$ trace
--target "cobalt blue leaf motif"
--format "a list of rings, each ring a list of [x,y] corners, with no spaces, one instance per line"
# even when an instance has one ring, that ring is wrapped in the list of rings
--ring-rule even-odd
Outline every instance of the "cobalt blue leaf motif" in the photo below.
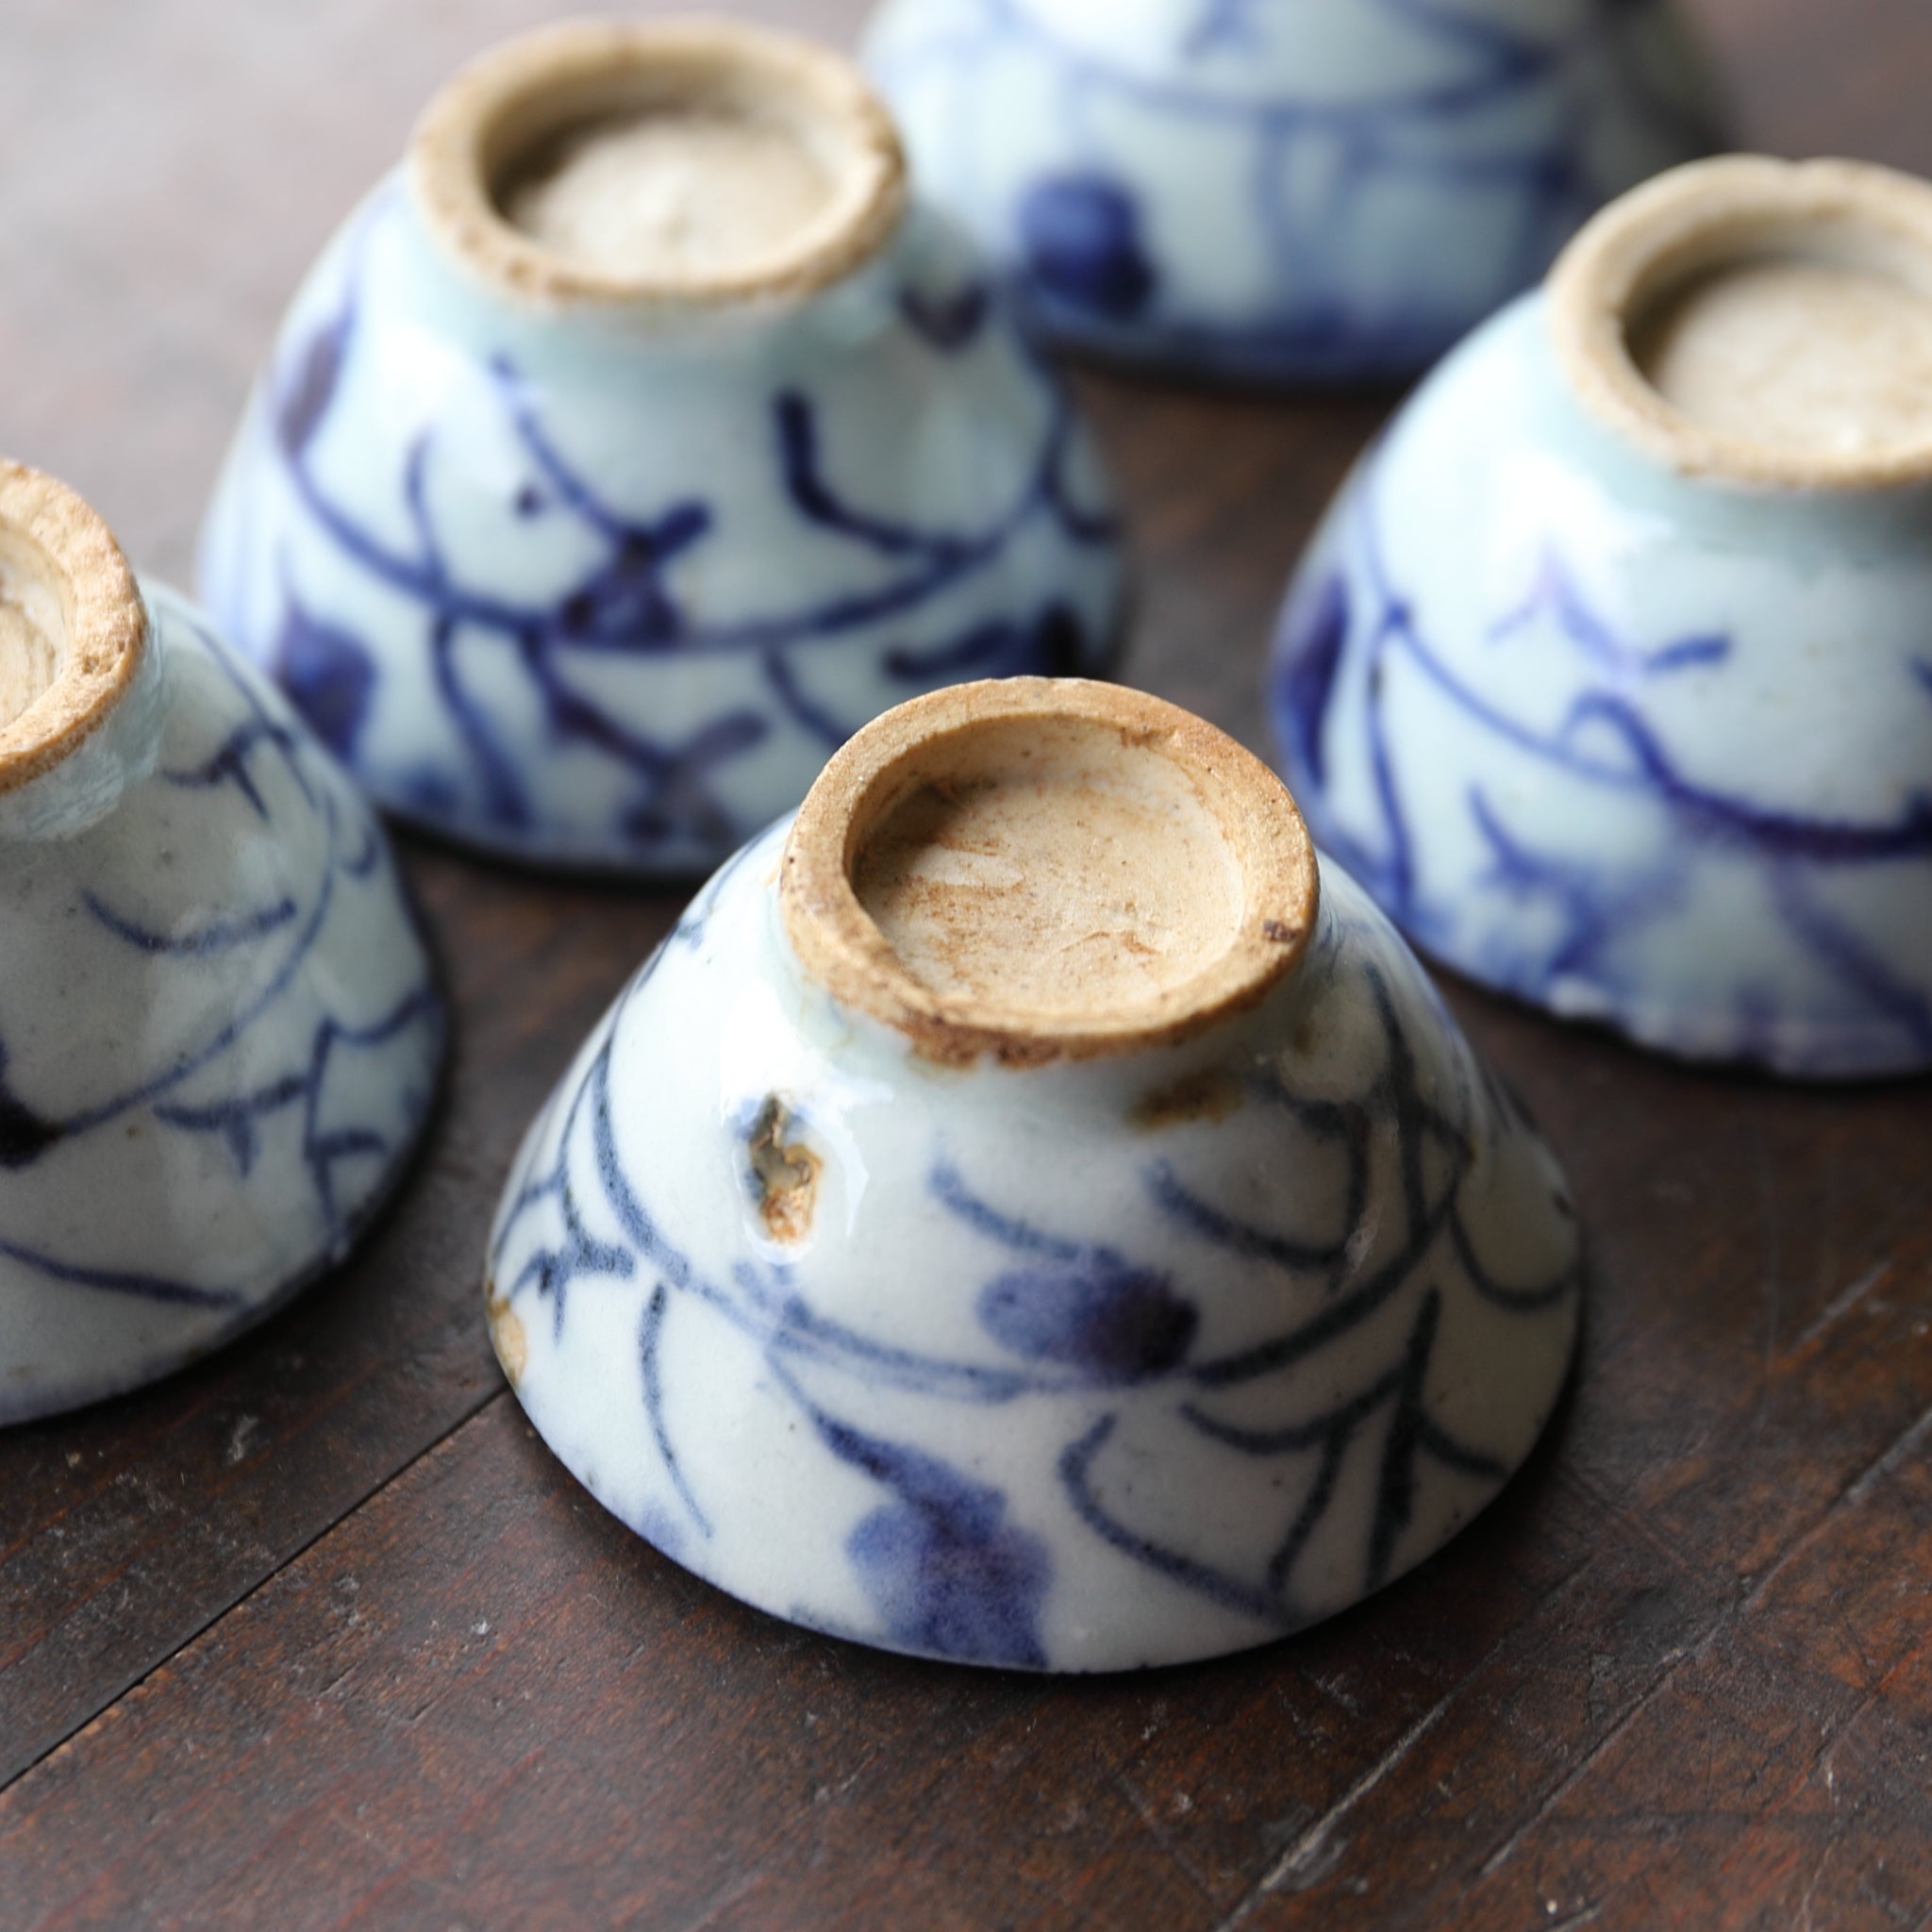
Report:
[[[60,1139],[64,1130],[56,1123],[44,1119],[13,1096],[6,1087],[6,1058],[4,1047],[0,1047],[0,1168],[22,1168],[27,1166]]]
[[[9,852],[9,864],[45,910],[2,936],[8,972],[0,978],[0,1267],[11,1302],[41,1328],[16,1382],[0,1391],[0,1421],[61,1408],[144,1380],[199,1354],[342,1256],[391,1187],[428,1113],[443,1039],[444,1011],[412,907],[370,808],[271,691],[172,592],[144,586],[166,691],[155,767],[111,813],[68,839]],[[79,1045],[34,1006],[52,969],[85,990],[90,1010],[108,1015]],[[100,1213],[101,1188],[116,1189],[121,1213]],[[103,1327],[100,1307],[126,1304],[125,1318]]]
[[[1017,215],[1025,271],[1042,291],[1072,308],[1112,319],[1128,319],[1141,312],[1155,292],[1158,277],[1141,242],[1139,210],[1132,195],[1120,182],[1091,175],[1054,176],[1030,187]]]
[[[1538,1004],[1609,1022],[1674,1050],[1828,1077],[1909,1070],[1932,1064],[1932,982],[1922,959],[1882,943],[1870,921],[1870,888],[1884,880],[1924,895],[1932,857],[1932,780],[1907,786],[1885,816],[1808,809],[1779,800],[1775,772],[1760,791],[1699,775],[1696,735],[1666,724],[1665,704],[1686,679],[1716,680],[1699,701],[1704,716],[1724,703],[1739,641],[1718,629],[1644,639],[1606,614],[1555,541],[1543,544],[1522,595],[1484,628],[1474,657],[1436,630],[1435,607],[1393,574],[1374,459],[1342,497],[1285,610],[1273,669],[1272,704],[1289,777],[1318,841],[1347,866],[1417,941],[1471,975]],[[1507,675],[1488,676],[1482,654],[1519,645],[1535,656],[1542,715],[1520,705]],[[1698,923],[1716,903],[1728,907],[1723,944]],[[1462,774],[1451,810],[1441,808],[1449,774]],[[1907,678],[1896,693],[1901,706],[1924,701]],[[1776,967],[1781,991],[1756,976]],[[1760,673],[1738,673],[1740,692]]]
[[[906,130],[917,177],[1019,278],[1036,319],[1052,334],[1100,351],[1257,380],[1390,376],[1422,368],[1506,299],[1538,280],[1566,239],[1594,209],[1654,174],[1724,145],[1721,125],[1670,0],[1586,0],[1557,8],[1424,0],[1192,1],[1115,23],[1035,0],[887,0],[870,31],[866,57]],[[1008,117],[986,113],[987,100],[1009,103]]]
[[[1306,773],[1318,788],[1326,781],[1324,738],[1330,697],[1348,637],[1349,612],[1346,582],[1339,574],[1323,576],[1305,608],[1292,609],[1286,617],[1279,645],[1278,699],[1282,724],[1297,771]]]
[[[1004,1495],[917,1450],[886,1442],[827,1419],[820,1431],[833,1454],[892,1491],[899,1500],[864,1517],[848,1539],[848,1552],[888,1639],[906,1649],[929,1655],[1018,1667],[1043,1668],[1047,1659],[1038,1630],[1038,1614],[1052,1574],[1051,1553],[1042,1540],[1007,1524]]]
[[[1134,1268],[1118,1256],[1095,1249],[1081,1267],[1053,1270],[1019,1269],[995,1277],[984,1290],[978,1303],[979,1319],[990,1335],[1019,1356],[1086,1369],[1100,1382],[1133,1382],[1166,1373],[1186,1356],[1199,1321],[1195,1309],[1158,1276]]]
[[[1582,1266],[1562,1181],[1513,1102],[1466,1054],[1423,1039],[1449,1025],[1425,981],[1359,891],[1329,873],[1312,979],[1357,989],[1353,1016],[1320,1008],[1321,1068],[1257,1056],[1232,1097],[1239,1143],[1120,1124],[1126,1191],[1106,1213],[1073,1189],[1060,1194],[991,1139],[954,1138],[939,1115],[877,1106],[880,1083],[819,1067],[804,1093],[719,1096],[716,1054],[684,1052],[717,1024],[747,1024],[774,944],[766,901],[785,828],[781,823],[716,877],[607,1016],[530,1133],[499,1210],[489,1260],[492,1319],[519,1324],[507,1358],[537,1426],[606,1505],[700,1574],[797,1622],[921,1655],[1029,1668],[1092,1668],[1092,1591],[1196,1607],[1214,1631],[1196,1655],[1295,1629],[1417,1560],[1413,1539],[1481,1507],[1531,1439],[1477,1440],[1453,1413],[1473,1346],[1528,1350],[1551,1402],[1574,1332]],[[1207,1485],[1208,1507],[1178,1517],[1162,1498],[1169,1465]],[[849,1159],[866,1206],[828,1205],[815,1192]],[[1498,1201],[1527,1188],[1537,1235],[1497,1225]],[[603,1341],[628,1319],[640,1341],[634,1368]],[[806,1191],[760,1213],[759,1174]],[[1284,1219],[1320,1175],[1318,1219]],[[1107,1666],[1151,1660],[1133,1647]]]
[[[291,596],[275,648],[274,661],[276,677],[323,742],[344,761],[352,758],[367,714],[376,677],[375,668],[366,649],[352,634],[313,621]]]
[[[640,372],[598,391],[561,344],[436,334],[408,309],[392,264],[409,231],[397,194],[384,191],[341,240],[298,307],[241,438],[203,540],[203,589],[222,625],[278,677],[300,710],[379,802],[449,835],[520,856],[674,874],[707,869],[801,795],[826,755],[874,714],[917,691],[976,675],[1095,673],[1112,647],[1121,606],[1121,535],[1066,389],[1020,331],[1010,301],[984,277],[883,266],[896,336],[868,350],[864,384],[853,368],[754,357],[717,427],[724,456],[690,448],[687,481],[640,485],[668,469],[646,409],[627,447],[608,426]],[[897,497],[927,441],[1000,493],[957,522],[908,512]],[[964,422],[985,415],[974,441],[919,427],[937,395]],[[887,436],[874,416],[887,382],[905,391]],[[676,368],[656,377],[676,402]]]

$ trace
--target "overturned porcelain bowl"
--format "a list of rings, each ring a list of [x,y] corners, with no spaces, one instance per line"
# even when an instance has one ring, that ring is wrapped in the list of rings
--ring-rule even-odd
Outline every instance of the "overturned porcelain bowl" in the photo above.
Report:
[[[1141,694],[1080,681],[1010,679],[917,699],[866,728],[831,763],[791,825],[775,826],[722,870],[590,1039],[524,1143],[491,1241],[488,1307],[498,1354],[538,1431],[618,1517],[700,1575],[778,1616],[880,1647],[987,1665],[1087,1672],[1174,1662],[1250,1646],[1337,1611],[1424,1558],[1485,1505],[1531,1448],[1565,1377],[1580,1314],[1578,1230],[1559,1169],[1531,1126],[1478,1064],[1400,938],[1339,868],[1318,866],[1292,802],[1260,762],[1189,714]]]
[[[1273,692],[1289,774],[1314,832],[1425,950],[1473,976],[1572,1018],[1603,1021],[1653,1047],[1818,1078],[1897,1074],[1932,1066],[1932,185],[1866,165],[1732,158],[1687,169],[1638,192],[1586,229],[1541,292],[1495,320],[1434,375],[1349,481],[1301,569],[1282,620]]]
[[[1058,338],[1105,354],[1218,376],[1264,380],[1388,377],[1424,367],[1507,299],[1534,283],[1568,237],[1596,208],[1637,182],[1721,144],[1704,63],[1669,0],[1457,0],[1454,7],[1404,0],[886,0],[870,33],[866,59],[904,126],[918,180],[1022,280],[1037,318]]]
[[[853,68],[824,49],[738,25],[586,23],[539,32],[489,52],[429,104],[404,165],[352,218],[300,291],[240,432],[203,535],[202,585],[212,608],[382,805],[441,834],[522,859],[653,874],[702,873],[803,795],[826,756],[863,721],[921,690],[986,675],[1100,669],[1123,617],[1123,559],[1108,487],[1064,388],[1026,343],[970,242],[906,194],[895,130]]]
[[[138,588],[110,533],[86,503],[43,475],[0,463],[0,1424],[54,1412],[149,1381],[206,1353],[342,1257],[408,1156],[432,1097],[445,1025],[429,962],[381,831],[344,776],[272,690],[181,599],[157,584]]]

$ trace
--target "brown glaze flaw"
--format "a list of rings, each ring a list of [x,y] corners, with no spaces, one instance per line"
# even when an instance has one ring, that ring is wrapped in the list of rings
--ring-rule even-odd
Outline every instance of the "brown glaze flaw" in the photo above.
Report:
[[[792,1124],[787,1108],[775,1095],[761,1108],[748,1141],[749,1163],[758,1185],[760,1219],[770,1239],[791,1246],[803,1241],[810,1233],[823,1161],[820,1156],[803,1140],[787,1141]]]

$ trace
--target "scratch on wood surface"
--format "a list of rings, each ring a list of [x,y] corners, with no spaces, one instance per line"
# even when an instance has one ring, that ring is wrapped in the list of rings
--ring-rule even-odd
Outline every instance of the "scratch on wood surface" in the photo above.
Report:
[[[1358,1702],[1344,1690],[1339,1681],[1334,1681],[1304,1667],[1301,1674],[1307,1681],[1351,1718],[1359,1719],[1362,1712]]]
[[[1524,1637],[1529,1619],[1499,1638],[1426,1713],[1415,1722],[1332,1806],[1296,1839],[1226,1916],[1217,1922],[1211,1932],[1231,1932],[1245,1921],[1263,1898],[1282,1889],[1298,1875],[1310,1882],[1321,1874],[1312,1869],[1330,1840],[1336,1825],[1393,1772],[1460,1695],[1498,1657]],[[1543,1611],[1565,1597],[1592,1570],[1597,1557],[1592,1554],[1584,1557],[1544,1594],[1538,1608]]]
[[[1801,1332],[1788,1353],[1788,1358],[1799,1356],[1839,1322],[1886,1278],[1894,1264],[1889,1256],[1859,1276],[1829,1303],[1817,1318]]]
[[[1758,1398],[1753,1424],[1753,1433],[1761,1433],[1767,1417],[1777,1358],[1782,1293],[1782,1234],[1771,1152],[1760,1124],[1752,1130],[1756,1159],[1755,1164],[1765,1239],[1765,1329],[1759,1375]]]
[[[1565,1471],[1564,1481],[1571,1483],[1603,1519],[1613,1522],[1634,1540],[1655,1553],[1669,1570],[1692,1580],[1706,1573],[1702,1565],[1686,1557],[1671,1541],[1664,1537],[1643,1512],[1633,1509],[1580,1470]],[[1679,1456],[1688,1457],[1691,1452],[1687,1447]]]
[[[1932,1648],[1932,1633],[1913,1643],[1870,1684],[1849,1713],[1825,1730],[1806,1770],[1790,1788],[1794,1794],[1821,1774],[1835,1814],[1840,1804],[1834,1757],[1840,1746],[1873,1708],[1884,1703],[1890,1685],[1901,1674],[1918,1664]],[[1855,1800],[1854,1816],[1858,1807]]]
[[[1133,1810],[1150,1839],[1200,1896],[1211,1906],[1214,1902],[1212,1888],[1184,1855],[1160,1820],[1155,1807],[1124,1773],[1113,1768],[1108,1774],[1109,1780]]]
[[[1780,1575],[1834,1524],[1844,1510],[1860,1506],[1877,1486],[1905,1462],[1932,1434],[1932,1407],[1928,1408],[1837,1496],[1817,1523],[1801,1536],[1774,1561],[1745,1600],[1745,1609],[1756,1609]]]
[[[1694,1643],[1669,1656],[1660,1673],[1624,1713],[1548,1791],[1526,1819],[1489,1855],[1477,1871],[1480,1877],[1489,1878],[1509,1862],[1533,1830],[1553,1813],[1567,1794],[1641,1716],[1685,1667],[1707,1653],[1740,1607],[1733,1603],[1720,1612]]]
[[[717,1924],[721,1915],[729,1911],[751,1893],[767,1883],[771,1874],[762,1868],[747,1873],[736,1874],[698,1907],[694,1915],[679,1922],[677,1932],[703,1932],[703,1928]]]
[[[343,1516],[324,1525],[279,1556],[255,1581],[229,1601],[213,1607],[199,1626],[178,1640],[175,1651],[105,1693],[91,1715],[57,1737],[33,1746],[16,1761],[0,1758],[0,1790],[5,1790],[86,1737],[153,1684],[174,1675],[186,1657],[229,1619],[255,1611],[271,1587],[358,1511],[391,1491],[420,1465],[428,1462],[474,1419],[498,1400],[511,1400],[507,1389],[487,1389],[462,1413],[412,1456],[350,1504]],[[353,1610],[346,1622],[351,1628],[360,1620]],[[349,1577],[347,1587],[352,1594],[358,1586]]]
[[[1839,1847],[1840,1840],[1834,1836],[1827,1843],[1813,1867],[1802,1895],[1800,1917],[1802,1932],[1815,1932],[1812,1915],[1812,1901],[1820,1879],[1826,1866]]]
[[[1338,1824],[1393,1771],[1444,1714],[1483,1664],[1477,1665],[1400,1736],[1343,1794],[1341,1798],[1292,1843],[1230,1913],[1218,1924],[1213,1932],[1230,1932],[1244,1920],[1263,1897],[1289,1885],[1299,1874],[1311,1874]]]
[[[1672,1656],[1661,1673],[1628,1709],[1553,1788],[1525,1821],[1491,1853],[1478,1870],[1485,1879],[1506,1866],[1535,1828],[1552,1814],[1562,1800],[1669,1686],[1684,1666],[1705,1656],[1734,1618],[1756,1610],[1778,1575],[1812,1544],[1845,1508],[1857,1506],[1885,1476],[1903,1463],[1932,1433],[1932,1408],[1928,1408],[1842,1492],[1815,1525],[1793,1542],[1745,1597],[1723,1609],[1692,1645]],[[1848,1721],[1854,1721],[1878,1694],[1883,1679]],[[1910,1659],[1903,1659],[1885,1674],[1888,1680]]]
[[[1860,1683],[1866,1687],[1874,1687],[1890,1672],[1881,1672],[1874,1663],[1862,1636],[1848,1615],[1844,1595],[1835,1591],[1825,1608],[1832,1625],[1848,1651],[1857,1657],[1860,1670]]]
[[[1853,1484],[1845,1493],[1844,1503],[1854,1506],[1861,1504],[1876,1486],[1896,1470],[1924,1444],[1928,1435],[1932,1435],[1932,1407],[1928,1407]]]
[[[1577,1932],[1577,1928],[1590,1924],[1601,1917],[1605,1907],[1603,1902],[1595,1902],[1588,1905],[1567,1917],[1553,1922],[1545,1927],[1545,1932]]]

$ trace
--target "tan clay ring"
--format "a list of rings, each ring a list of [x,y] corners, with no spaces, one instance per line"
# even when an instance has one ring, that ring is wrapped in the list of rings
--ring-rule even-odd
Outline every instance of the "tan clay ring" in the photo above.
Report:
[[[430,102],[412,137],[407,166],[412,190],[431,231],[457,259],[489,284],[532,303],[660,307],[712,305],[808,294],[842,277],[875,252],[898,224],[905,199],[905,160],[892,121],[854,65],[813,42],[732,22],[693,19],[640,24],[585,19],[541,30],[493,47],[458,73]],[[724,268],[692,265],[616,272],[566,258],[522,233],[502,212],[503,196],[517,170],[568,130],[654,108],[735,114],[785,125],[811,154],[832,183],[825,206],[760,258]]]
[[[61,482],[21,464],[0,460],[0,795],[15,790],[58,764],[102,723],[132,681],[146,649],[146,619],[133,573],[108,525],[87,502]]]
[[[1177,1043],[1257,1005],[1299,961],[1315,924],[1319,887],[1314,852],[1299,810],[1278,778],[1256,757],[1191,713],[1137,691],[1077,679],[1009,678],[951,688],[900,706],[859,731],[829,763],[796,818],[783,858],[779,899],[786,931],[805,970],[844,1003],[904,1033],[924,1058],[960,1065],[986,1054],[1018,1066]]]
[[[1730,156],[1676,169],[1623,197],[1586,226],[1557,261],[1548,284],[1549,316],[1559,363],[1577,394],[1598,419],[1681,474],[1716,476],[1762,487],[1855,491],[1932,479],[1932,412],[1906,414],[1898,439],[1843,449],[1760,441],[1701,423],[1675,407],[1645,377],[1634,346],[1658,308],[1704,275],[1756,259],[1807,258],[1895,281],[1918,298],[1932,297],[1932,184],[1879,166],[1840,159],[1794,163],[1754,156]]]

